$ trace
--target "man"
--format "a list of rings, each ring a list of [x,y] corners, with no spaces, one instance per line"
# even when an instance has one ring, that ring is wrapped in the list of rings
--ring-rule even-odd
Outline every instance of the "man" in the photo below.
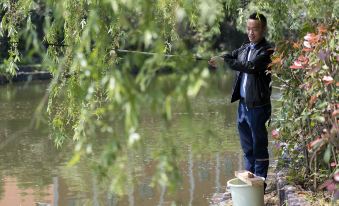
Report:
[[[271,61],[270,56],[273,52],[272,48],[265,39],[265,33],[267,29],[267,22],[264,15],[257,13],[252,13],[247,20],[247,34],[250,42],[244,45],[228,54],[211,58],[208,63],[214,68],[222,61],[228,64],[231,69],[237,71],[232,95],[231,102],[239,100],[237,123],[240,139],[241,146],[243,150],[244,154],[245,169],[259,176],[266,178],[269,164],[268,143],[268,136],[265,123],[269,120],[271,113],[271,103],[270,99],[271,91],[271,76],[267,67]]]

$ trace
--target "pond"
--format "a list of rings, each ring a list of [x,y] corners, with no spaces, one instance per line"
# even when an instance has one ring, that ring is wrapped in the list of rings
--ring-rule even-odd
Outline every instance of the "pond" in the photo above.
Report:
[[[237,103],[230,104],[230,97],[232,78],[225,74],[226,78],[218,78],[208,90],[213,92],[203,92],[192,101],[192,115],[187,114],[181,105],[176,105],[173,114],[173,122],[169,130],[164,134],[161,124],[152,114],[146,114],[142,117],[140,125],[140,134],[145,137],[142,150],[131,153],[131,171],[126,171],[135,183],[126,196],[119,197],[109,192],[97,179],[89,164],[85,160],[72,167],[66,165],[72,156],[74,144],[70,143],[66,144],[61,148],[56,148],[50,134],[46,115],[35,115],[35,110],[42,100],[48,87],[48,82],[35,82],[1,86],[0,93],[0,206],[33,205],[49,206],[104,205],[110,206],[141,205],[170,205],[174,202],[178,205],[209,205],[209,200],[213,195],[224,191],[227,180],[233,177],[234,170],[242,169],[242,156],[235,124]],[[159,147],[167,146],[157,142],[159,135],[168,135],[178,147],[179,159],[178,159],[182,180],[177,191],[171,194],[164,188],[150,186],[153,172],[156,166],[156,161],[152,155]],[[40,118],[40,125],[31,124],[36,117]],[[98,144],[105,144],[105,141],[98,140]]]

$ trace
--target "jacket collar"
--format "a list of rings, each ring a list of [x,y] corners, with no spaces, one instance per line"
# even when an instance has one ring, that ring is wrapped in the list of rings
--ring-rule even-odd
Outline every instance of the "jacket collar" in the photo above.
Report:
[[[265,37],[259,42],[254,44],[254,49],[258,49],[267,42],[265,38]],[[249,42],[246,44],[247,46],[248,49],[252,43]]]
[[[266,43],[266,41],[265,36],[261,41],[255,44],[254,43],[254,48],[257,49],[259,48]]]

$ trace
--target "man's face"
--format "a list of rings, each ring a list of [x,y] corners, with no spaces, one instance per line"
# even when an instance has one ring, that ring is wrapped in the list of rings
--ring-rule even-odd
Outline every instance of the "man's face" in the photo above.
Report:
[[[266,28],[262,25],[261,21],[252,19],[248,19],[247,24],[247,34],[250,42],[253,43],[257,43],[261,41],[264,36],[264,33]]]

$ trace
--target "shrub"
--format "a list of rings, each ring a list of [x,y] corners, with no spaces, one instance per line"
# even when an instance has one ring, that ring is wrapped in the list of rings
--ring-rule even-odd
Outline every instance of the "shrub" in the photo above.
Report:
[[[281,106],[278,110],[275,117],[275,124],[276,128],[271,135],[281,143],[280,153],[288,153],[288,161],[280,162],[288,165],[292,173],[300,175],[304,186],[313,190],[326,188],[331,192],[339,193],[338,186],[339,167],[338,165],[339,153],[339,132],[338,128],[339,118],[339,85],[338,66],[339,56],[338,51],[339,39],[336,20],[332,24],[326,27],[323,25],[314,26],[313,32],[306,33],[303,38],[296,41],[289,40],[278,43],[276,50],[272,58],[272,74],[281,86],[281,97],[279,100]]]

